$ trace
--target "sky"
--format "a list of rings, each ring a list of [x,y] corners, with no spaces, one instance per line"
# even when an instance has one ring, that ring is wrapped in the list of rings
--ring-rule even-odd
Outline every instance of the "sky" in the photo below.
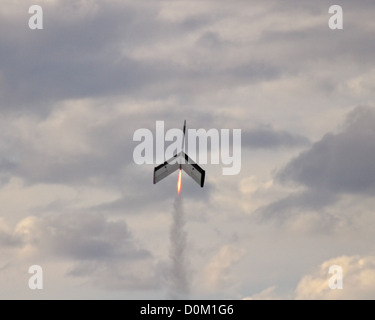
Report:
[[[375,88],[374,23],[375,2],[369,0],[303,1],[145,0],[4,0],[0,9],[0,299],[166,299],[168,295],[168,273],[170,269],[170,232],[176,194],[177,172],[154,186],[152,182],[154,165],[137,165],[132,153],[139,142],[133,141],[133,133],[141,127],[155,132],[156,121],[164,121],[166,129],[181,128],[185,118],[189,129],[242,129],[241,172],[236,175],[222,175],[222,164],[200,164],[206,172],[205,188],[201,188],[185,174],[181,180],[186,239],[185,257],[190,299],[375,299],[374,209],[375,205]],[[343,30],[331,30],[328,26],[330,5],[343,6]],[[43,290],[30,290],[28,267],[39,264],[43,271]],[[29,6],[39,4],[43,10],[43,30],[30,30]],[[329,268],[334,265],[342,267],[344,288],[333,290],[329,286]]]

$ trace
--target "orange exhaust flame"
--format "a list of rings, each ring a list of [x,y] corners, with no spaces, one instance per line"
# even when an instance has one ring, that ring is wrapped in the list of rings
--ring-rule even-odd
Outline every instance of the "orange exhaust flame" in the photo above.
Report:
[[[179,173],[177,185],[177,191],[179,195],[181,190],[182,176],[182,171],[180,168]]]

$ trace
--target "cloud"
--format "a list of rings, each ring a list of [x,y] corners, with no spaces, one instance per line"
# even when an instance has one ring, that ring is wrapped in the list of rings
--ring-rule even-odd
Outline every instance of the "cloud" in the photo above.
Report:
[[[50,113],[48,117],[44,118],[23,116],[3,122],[1,130],[5,140],[0,147],[0,172],[4,175],[14,175],[19,176],[29,183],[38,183],[42,182],[55,183],[73,183],[77,182],[86,183],[88,179],[104,175],[109,176],[117,175],[120,170],[131,161],[131,154],[126,150],[131,147],[131,138],[128,132],[124,130],[122,124],[99,110],[93,108],[88,101],[77,101],[61,105]]]
[[[7,225],[4,220],[5,219],[0,219],[0,246],[4,247],[4,248],[8,247],[12,248],[16,247],[21,247],[23,243],[21,237],[17,234],[12,231]]]
[[[375,295],[375,257],[370,255],[366,256],[354,255],[356,256],[343,256],[328,260],[324,262],[312,273],[303,277],[300,281],[296,289],[295,294],[296,299],[344,299],[348,300],[355,299],[374,299]],[[330,267],[335,265],[340,266],[343,272],[343,289],[332,290],[329,286],[329,278],[334,275],[328,273]]]
[[[6,48],[0,52],[1,82],[4,96],[0,107],[10,112],[16,106],[17,110],[28,108],[33,105],[33,113],[48,111],[52,103],[58,100],[93,98],[125,95],[139,98],[147,96],[151,98],[168,96],[177,91],[208,90],[210,81],[216,79],[215,85],[225,86],[231,81],[240,82],[273,76],[275,70],[258,61],[247,63],[246,68],[234,67],[226,62],[224,69],[212,68],[210,63],[212,48],[207,51],[204,46],[211,43],[215,32],[207,33],[206,26],[211,20],[207,11],[203,16],[195,15],[181,20],[171,21],[162,18],[159,0],[146,6],[142,4],[136,5],[128,1],[94,1],[89,3],[78,1],[57,1],[44,5],[45,26],[43,32],[30,32],[24,21],[28,16],[13,15],[13,20],[7,19],[0,24],[1,30],[12,30],[13,38],[8,33],[0,32],[0,39]],[[197,68],[195,59],[203,59],[201,65]],[[199,38],[205,40],[203,45]]]
[[[0,40],[5,44],[0,59],[2,86],[5,95],[1,107],[10,111],[17,105],[17,110],[33,105],[33,113],[49,110],[51,103],[57,100],[104,97],[125,95],[140,98],[166,98],[171,95],[179,95],[193,98],[214,93],[219,89],[231,88],[278,79],[283,75],[305,66],[306,54],[301,58],[300,51],[306,46],[310,47],[307,51],[319,51],[319,57],[331,51],[330,45],[315,46],[310,36],[323,28],[317,28],[324,22],[326,28],[326,6],[317,5],[310,17],[310,8],[295,6],[289,7],[289,12],[280,8],[276,1],[267,6],[252,4],[252,11],[246,15],[248,4],[240,3],[230,8],[226,5],[217,6],[214,2],[192,8],[187,1],[167,9],[161,0],[151,4],[111,1],[55,1],[43,4],[45,13],[45,29],[39,33],[30,31],[26,26],[27,15],[13,13],[11,18],[4,20],[0,26],[2,30],[12,30],[12,36],[6,31],[0,32]],[[253,12],[268,13],[264,20],[254,19]],[[326,43],[325,34],[322,30],[315,38]],[[297,19],[289,23],[291,12]],[[339,36],[330,40],[340,42],[343,38]],[[298,37],[289,36],[302,29]],[[302,41],[304,45],[295,50],[297,44]],[[317,56],[311,53],[311,61]]]
[[[281,297],[277,295],[276,291],[277,287],[276,286],[272,286],[260,292],[249,297],[244,298],[243,300],[279,300],[280,298]]]
[[[287,196],[279,200],[274,201],[267,205],[256,210],[256,214],[257,213],[261,219],[274,218],[278,219],[280,222],[286,218],[290,218],[307,210],[315,211],[320,209],[333,203],[336,198],[332,195],[324,192],[319,192],[303,191],[301,192],[297,192]]]
[[[344,226],[361,230],[347,241],[355,243],[358,233],[371,235],[369,213],[374,206],[361,201],[373,193],[374,185],[370,182],[373,133],[364,133],[366,120],[372,129],[371,111],[357,121],[357,129],[348,122],[340,132],[332,132],[314,144],[310,142],[329,132],[348,107],[373,100],[374,56],[374,4],[367,1],[341,0],[344,10],[344,32],[328,30],[328,1],[303,2],[299,1],[235,2],[209,0],[205,2],[182,0],[171,3],[161,0],[150,1],[112,0],[40,0],[44,13],[44,30],[32,32],[27,26],[29,1],[14,0],[0,6],[0,111],[0,195],[4,218],[13,228],[0,221],[0,245],[6,252],[0,266],[7,266],[5,295],[19,296],[25,283],[20,281],[20,291],[13,290],[13,280],[26,269],[22,263],[27,259],[45,262],[52,281],[60,281],[60,285],[49,283],[48,297],[55,290],[71,298],[70,284],[86,281],[89,285],[73,292],[78,296],[83,292],[108,297],[116,290],[123,290],[118,296],[134,297],[134,289],[144,288],[141,299],[151,292],[157,298],[164,297],[160,274],[166,269],[159,261],[167,255],[164,236],[176,183],[172,177],[152,186],[152,166],[135,166],[132,159],[134,130],[142,127],[152,129],[156,120],[167,120],[171,127],[179,127],[184,118],[193,128],[242,128],[244,149],[241,176],[221,177],[220,168],[207,165],[207,183],[204,189],[197,188],[191,179],[183,180],[183,189],[192,233],[204,255],[198,254],[193,246],[191,254],[210,298],[226,291],[222,289],[254,287],[253,274],[259,296],[284,295],[273,287],[277,277],[289,288],[294,268],[284,255],[273,257],[272,264],[286,266],[279,272],[266,274],[270,269],[262,250],[255,262],[252,254],[243,255],[240,249],[226,244],[234,234],[240,246],[256,256],[260,247],[268,246],[273,255],[274,242],[268,225],[246,225],[243,207],[249,213],[261,205],[263,217],[278,216],[281,222],[291,215],[287,222],[300,234],[313,230],[329,230],[334,218],[355,208]],[[303,248],[307,243],[290,232],[290,242],[279,241],[278,252],[284,252],[293,243]],[[314,250],[319,240],[315,238],[310,250],[316,254],[303,265],[322,262],[321,250]],[[275,180],[270,172],[296,155],[300,148],[306,150],[280,170]],[[249,233],[259,241],[247,243]],[[206,248],[213,243],[218,243],[219,249]],[[234,273],[242,263],[244,272]],[[199,298],[199,288],[191,294]],[[53,267],[58,264],[58,274]],[[207,256],[212,260],[202,261]]]
[[[124,258],[138,259],[147,258],[150,254],[146,251],[141,250],[137,248],[125,223],[120,221],[115,222],[107,221],[104,216],[97,214],[61,214],[59,215],[48,215],[44,217],[28,217],[19,222],[16,228],[16,233],[22,236],[26,244],[36,247],[41,254],[61,256],[76,260],[94,260]]]
[[[7,236],[7,239],[18,239],[17,244],[20,254],[31,257],[36,261],[44,261],[45,265],[56,259],[63,261],[69,265],[65,275],[84,279],[100,287],[112,290],[137,289],[154,288],[161,279],[162,268],[158,265],[151,252],[140,247],[131,234],[126,223],[121,220],[114,221],[107,219],[102,215],[93,213],[87,214],[65,214],[45,215],[40,217],[32,216],[23,219],[17,224],[12,237]],[[2,246],[9,246],[9,242],[0,241]],[[0,240],[4,238],[1,231]]]
[[[264,127],[257,128],[250,130],[244,130],[242,133],[242,145],[251,149],[260,149],[283,148],[290,148],[303,147],[308,146],[310,142],[306,137],[296,134],[291,133],[283,130],[276,130],[269,126],[262,126]]]
[[[12,29],[16,36],[12,38],[2,32],[0,38],[5,44],[7,49],[1,52],[1,64],[2,75],[6,82],[4,86],[8,89],[3,101],[8,102],[7,106],[4,102],[0,107],[5,108],[18,104],[18,109],[22,105],[29,105],[33,102],[50,102],[65,99],[92,97],[128,92],[138,89],[155,81],[155,76],[162,77],[163,73],[158,66],[147,65],[129,57],[122,53],[122,42],[132,47],[137,39],[146,39],[160,29],[160,25],[156,21],[156,12],[154,5],[142,8],[114,1],[94,1],[89,3],[80,1],[56,1],[49,4],[44,4],[44,32],[31,32],[23,21],[27,16],[16,16],[14,20],[18,23],[18,27]],[[145,28],[141,22],[147,20],[154,28]],[[137,33],[138,37],[130,37],[130,33]],[[3,25],[1,30],[8,30],[7,25]],[[3,24],[10,23],[7,19]]]
[[[136,191],[146,185],[153,189],[149,196],[150,205],[161,198],[169,198],[176,188],[155,188],[152,184],[152,165],[137,166],[133,160],[133,151],[138,142],[133,142],[133,134],[135,130],[144,127],[150,129],[155,133],[155,119],[160,119],[158,110],[146,120],[142,114],[138,115],[126,111],[116,104],[106,109],[97,101],[83,99],[58,103],[47,117],[30,117],[26,115],[1,121],[1,127],[0,131],[3,139],[0,143],[0,183],[6,185],[15,177],[22,180],[26,185],[43,184],[49,184],[73,187],[77,186],[101,188],[105,187],[107,192],[113,192],[117,198],[100,208],[94,209],[111,209],[127,211],[144,205],[143,196]],[[203,192],[196,188],[186,179],[184,185],[184,195],[188,197],[194,197],[199,200],[206,200],[214,187],[208,180]],[[171,180],[175,186],[173,176],[168,180],[161,181],[161,185],[171,185]],[[181,123],[167,119],[166,126],[171,124]],[[202,117],[207,121],[211,121],[209,117]],[[134,108],[130,103],[128,108]]]
[[[371,192],[375,186],[375,163],[373,160],[375,156],[375,110],[368,107],[358,107],[348,115],[346,123],[342,132],[335,134],[333,133],[327,134],[319,141],[313,144],[311,148],[301,154],[290,162],[278,175],[279,181],[286,182],[292,181],[305,186],[311,189],[334,194],[345,193],[354,193]]]
[[[308,149],[301,153],[276,174],[276,180],[284,184],[300,187],[301,191],[295,192],[258,210],[265,218],[282,214],[299,212],[306,209],[319,210],[333,204],[343,195],[350,194],[371,195],[375,187],[375,164],[373,160],[375,156],[375,110],[370,107],[356,107],[348,116],[340,132],[327,134],[320,140],[316,142]]]
[[[281,289],[276,286],[271,286],[258,293],[243,299],[247,300],[273,300],[286,299],[309,300],[370,300],[374,299],[375,293],[375,257],[372,255],[355,255],[351,256],[343,255],[325,261],[318,266],[313,268],[311,272],[301,277],[293,292],[280,294],[276,293]],[[338,268],[341,268],[342,274],[342,289],[330,289],[330,282],[337,284]],[[330,274],[331,267],[333,267]]]
[[[237,284],[233,281],[235,277],[231,272],[234,265],[239,262],[243,254],[243,250],[236,247],[232,245],[226,245],[221,247],[219,251],[212,257],[210,262],[206,266],[204,271],[205,277],[205,284],[209,290],[215,290],[228,286],[233,286]]]

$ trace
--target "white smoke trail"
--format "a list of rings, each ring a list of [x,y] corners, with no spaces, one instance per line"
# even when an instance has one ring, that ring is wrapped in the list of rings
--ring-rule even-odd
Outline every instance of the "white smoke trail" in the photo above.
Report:
[[[184,212],[183,207],[182,196],[176,195],[174,206],[173,219],[170,232],[170,239],[171,243],[170,252],[170,257],[171,263],[169,275],[169,295],[171,299],[187,299],[189,294],[188,267],[186,253],[187,232],[184,230],[185,222]]]

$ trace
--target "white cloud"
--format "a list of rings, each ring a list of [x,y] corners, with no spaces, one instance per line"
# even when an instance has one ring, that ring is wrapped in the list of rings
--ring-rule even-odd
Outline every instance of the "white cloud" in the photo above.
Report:
[[[244,253],[243,250],[233,245],[226,245],[221,247],[219,251],[212,257],[210,261],[206,266],[204,272],[204,281],[206,286],[208,290],[215,291],[221,288],[230,287],[237,285],[234,280],[236,279],[232,271],[233,266],[238,263]]]
[[[23,265],[27,263],[35,264],[36,262],[42,265],[46,273],[50,273],[58,261],[60,270],[65,270],[62,276],[67,278],[67,284],[73,281],[68,279],[72,276],[83,279],[92,285],[111,290],[138,290],[154,288],[161,279],[161,270],[156,259],[154,261],[150,252],[140,247],[130,232],[125,222],[118,219],[116,221],[107,219],[101,214],[62,214],[46,215],[38,217],[30,216],[21,220],[13,230],[2,220],[0,226],[0,243],[2,250],[11,247],[16,247],[12,252],[8,250],[3,263],[7,261],[18,262]]]
[[[294,292],[287,292],[279,293],[280,289],[278,286],[271,286],[257,293],[243,299],[246,300],[275,300],[286,299],[309,300],[373,300],[375,296],[375,257],[371,255],[355,255],[353,256],[342,256],[330,259],[322,263],[310,273],[303,276],[299,281]],[[337,268],[341,268],[343,277],[342,280],[342,289],[330,289],[330,278],[332,277],[332,283],[337,284]],[[331,273],[329,273],[331,266],[332,268]]]
[[[373,300],[375,296],[375,256],[364,256],[356,255],[354,256],[343,256],[325,261],[312,273],[303,277],[296,288],[296,299],[369,299]],[[334,265],[341,266],[343,271],[343,289],[332,290],[329,286],[329,279],[333,274],[328,274],[329,268]]]
[[[281,299],[280,296],[277,295],[276,290],[277,289],[276,286],[272,286],[268,288],[267,288],[260,292],[249,297],[244,298],[243,300],[277,300]]]
[[[369,72],[364,73],[353,78],[348,80],[346,84],[346,86],[343,86],[342,91],[350,90],[353,94],[358,96],[359,97],[364,101],[366,101],[366,97],[367,97],[371,96],[374,89],[375,76],[375,72],[374,68],[367,71]]]

